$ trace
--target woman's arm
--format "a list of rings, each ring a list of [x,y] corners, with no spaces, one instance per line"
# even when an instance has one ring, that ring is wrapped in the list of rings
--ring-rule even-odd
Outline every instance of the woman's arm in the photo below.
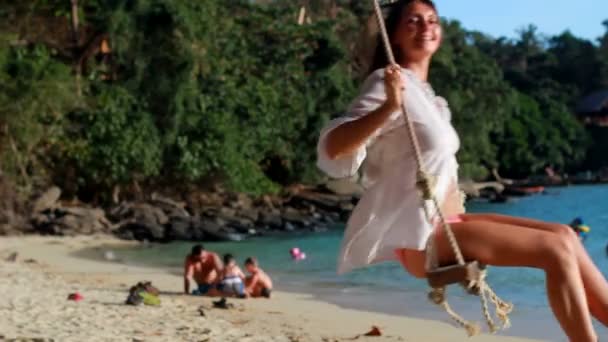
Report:
[[[326,151],[329,158],[333,160],[352,153],[356,151],[372,134],[384,124],[391,114],[400,109],[401,103],[402,92],[404,88],[404,84],[401,78],[401,68],[397,65],[393,65],[386,68],[384,74],[384,82],[386,97],[385,101],[376,109],[356,120],[347,122],[335,128],[329,132],[326,141]]]
[[[327,153],[330,159],[336,159],[354,152],[379,128],[380,128],[392,113],[396,110],[392,104],[385,103],[371,113],[356,120],[345,123],[337,127],[328,133],[326,144]]]

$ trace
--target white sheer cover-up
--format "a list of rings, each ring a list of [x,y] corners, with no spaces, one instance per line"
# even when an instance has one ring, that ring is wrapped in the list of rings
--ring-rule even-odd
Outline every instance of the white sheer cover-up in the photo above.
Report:
[[[427,219],[418,191],[415,185],[417,169],[401,110],[396,112],[361,146],[354,153],[334,159],[329,158],[325,146],[328,133],[344,123],[358,119],[377,109],[386,99],[384,84],[384,70],[380,69],[371,74],[364,83],[359,95],[350,105],[345,115],[330,121],[321,132],[317,148],[318,167],[331,177],[340,178],[352,176],[361,168],[362,183],[366,190],[350,217],[345,230],[338,262],[338,273],[343,273],[378,262],[397,259],[394,250],[404,248],[423,251],[434,227]],[[456,215],[464,212],[461,195],[458,189],[457,174],[458,166],[455,156],[460,144],[458,137],[451,123],[451,115],[445,99],[435,96],[429,84],[420,81],[409,69],[402,69],[401,75],[405,83],[403,97],[421,147],[424,169],[436,179],[434,191],[446,216]]]

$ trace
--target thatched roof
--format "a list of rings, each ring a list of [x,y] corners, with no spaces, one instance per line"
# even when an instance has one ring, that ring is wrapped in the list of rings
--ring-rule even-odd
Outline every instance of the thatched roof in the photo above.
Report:
[[[586,116],[601,115],[608,115],[608,89],[604,90],[598,91],[591,94],[586,97],[578,103],[576,110],[577,114]]]

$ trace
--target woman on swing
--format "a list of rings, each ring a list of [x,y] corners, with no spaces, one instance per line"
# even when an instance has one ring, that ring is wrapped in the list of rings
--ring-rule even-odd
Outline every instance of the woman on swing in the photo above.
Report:
[[[459,139],[450,121],[451,115],[445,100],[436,96],[427,81],[431,59],[441,44],[442,30],[436,8],[431,0],[400,0],[392,5],[386,23],[388,34],[398,65],[387,65],[387,58],[379,40],[371,72],[364,83],[360,94],[351,104],[345,116],[333,120],[322,130],[318,146],[318,166],[332,177],[352,176],[361,166],[366,191],[348,222],[339,259],[339,274],[380,261],[398,260],[412,276],[425,278],[425,250],[428,239],[434,239],[440,265],[454,264],[454,255],[443,229],[434,231],[437,221],[428,222],[416,186],[416,168],[401,111],[402,100],[406,106],[419,140],[425,169],[435,177],[435,193],[452,228],[465,258],[494,266],[542,268],[546,275],[547,292],[552,310],[570,340],[578,342],[598,341],[592,325],[591,315],[608,326],[608,284],[570,228],[565,225],[492,214],[465,214],[458,188],[456,153],[459,147]]]

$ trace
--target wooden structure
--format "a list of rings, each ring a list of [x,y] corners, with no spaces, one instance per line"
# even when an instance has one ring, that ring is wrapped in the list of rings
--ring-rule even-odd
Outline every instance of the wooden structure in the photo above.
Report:
[[[576,109],[577,116],[584,124],[604,127],[608,127],[608,89],[595,92],[589,95],[579,102]]]

